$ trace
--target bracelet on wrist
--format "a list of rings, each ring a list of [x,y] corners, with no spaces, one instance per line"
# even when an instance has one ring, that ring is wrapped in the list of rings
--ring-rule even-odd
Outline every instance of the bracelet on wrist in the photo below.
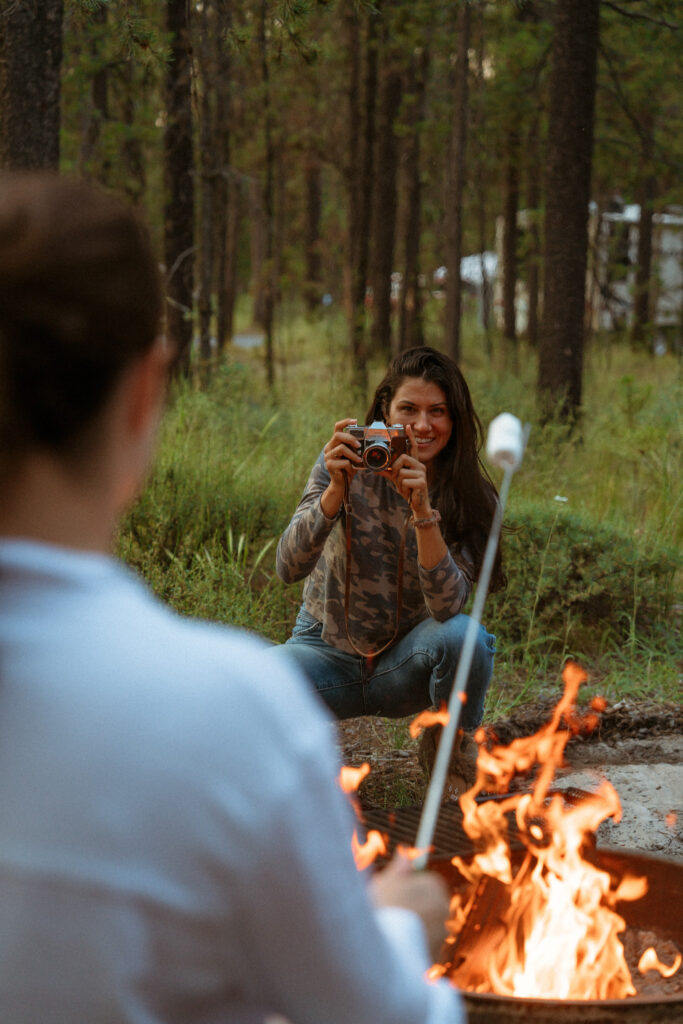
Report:
[[[412,522],[413,528],[423,528],[438,524],[441,520],[441,515],[437,509],[432,509],[430,516],[423,518],[416,518],[413,515]]]

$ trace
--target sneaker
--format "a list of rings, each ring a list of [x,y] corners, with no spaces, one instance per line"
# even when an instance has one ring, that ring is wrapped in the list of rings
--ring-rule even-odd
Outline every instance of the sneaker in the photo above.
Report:
[[[446,798],[457,799],[461,794],[471,788],[476,781],[478,748],[472,736],[466,732],[458,731],[451,755],[444,793],[445,798],[450,788],[452,795]],[[418,760],[427,778],[431,778],[442,727],[434,726],[424,730],[420,738],[418,749]]]
[[[467,783],[464,777],[460,775],[449,773],[446,777],[443,793],[443,799],[456,802],[458,801],[461,795],[471,788]]]

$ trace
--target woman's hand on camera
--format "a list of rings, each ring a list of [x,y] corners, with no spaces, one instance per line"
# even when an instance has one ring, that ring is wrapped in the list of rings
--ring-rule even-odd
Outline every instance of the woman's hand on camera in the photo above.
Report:
[[[330,477],[330,483],[320,499],[323,511],[328,518],[333,518],[338,512],[344,498],[346,483],[351,481],[356,471],[362,464],[362,459],[357,450],[360,446],[360,442],[346,431],[347,426],[358,423],[356,418],[347,418],[335,423],[334,433],[323,449],[324,461]]]
[[[395,461],[388,474],[402,497],[409,502],[414,512],[418,518],[428,517],[431,513],[426,466],[415,456],[404,454]],[[411,451],[417,452],[417,445],[411,425],[407,425],[406,429],[410,443]]]

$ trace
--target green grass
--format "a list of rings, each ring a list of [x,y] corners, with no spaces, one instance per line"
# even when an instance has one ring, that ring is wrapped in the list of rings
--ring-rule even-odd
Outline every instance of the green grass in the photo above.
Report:
[[[589,671],[592,686],[614,699],[629,694],[659,700],[680,699],[681,464],[681,372],[675,357],[635,353],[621,339],[599,339],[587,350],[582,431],[570,437],[561,425],[538,426],[535,405],[535,356],[521,347],[514,362],[498,343],[493,359],[487,359],[475,327],[466,328],[462,366],[484,426],[503,409],[533,424],[524,463],[513,480],[505,521],[512,530],[504,537],[509,588],[486,601],[485,622],[498,638],[496,671],[487,706],[488,717],[503,714],[520,701],[557,693],[563,661],[568,655],[578,658]],[[277,383],[272,395],[267,390],[261,355],[231,349],[205,392],[186,382],[173,390],[162,426],[158,458],[143,494],[122,525],[118,541],[119,555],[138,568],[162,598],[187,615],[236,624],[279,642],[287,637],[299,604],[300,586],[284,587],[274,573],[274,547],[301,494],[310,467],[339,417],[364,415],[365,399],[352,399],[346,370],[346,328],[336,312],[314,322],[293,314],[276,336]],[[383,372],[383,361],[370,369],[370,391]]]

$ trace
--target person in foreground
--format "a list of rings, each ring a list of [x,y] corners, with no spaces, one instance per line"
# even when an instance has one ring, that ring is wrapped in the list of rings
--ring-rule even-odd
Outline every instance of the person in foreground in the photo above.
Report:
[[[461,613],[479,573],[497,500],[496,491],[478,457],[483,434],[466,383],[456,363],[431,347],[421,346],[404,351],[393,360],[375,392],[362,430],[353,418],[340,419],[312,469],[301,500],[277,547],[277,572],[286,583],[305,579],[302,604],[292,635],[276,654],[299,664],[338,719],[374,714],[399,718],[448,702],[469,618]],[[480,725],[494,659],[494,637],[480,626],[461,719],[462,729],[451,760],[447,795],[456,796],[475,781],[476,745],[469,734]],[[433,766],[438,730],[424,732],[420,755],[427,772]],[[494,567],[493,589],[504,584],[500,551]],[[388,428],[382,448],[381,427]]]
[[[305,681],[287,665],[276,671],[277,692],[264,677],[262,642],[226,627],[182,619],[159,603],[137,578],[109,554],[119,517],[144,480],[162,407],[169,354],[158,336],[161,285],[148,237],[128,208],[86,184],[41,174],[0,177],[0,907],[0,1018],[13,1024],[181,1024],[249,1024],[284,1017],[296,1024],[459,1024],[464,1018],[460,997],[450,985],[423,980],[429,960],[426,935],[437,942],[446,913],[446,896],[437,878],[389,867],[370,888],[355,868],[350,847],[352,812],[336,781],[338,766],[329,752],[330,722]]]

